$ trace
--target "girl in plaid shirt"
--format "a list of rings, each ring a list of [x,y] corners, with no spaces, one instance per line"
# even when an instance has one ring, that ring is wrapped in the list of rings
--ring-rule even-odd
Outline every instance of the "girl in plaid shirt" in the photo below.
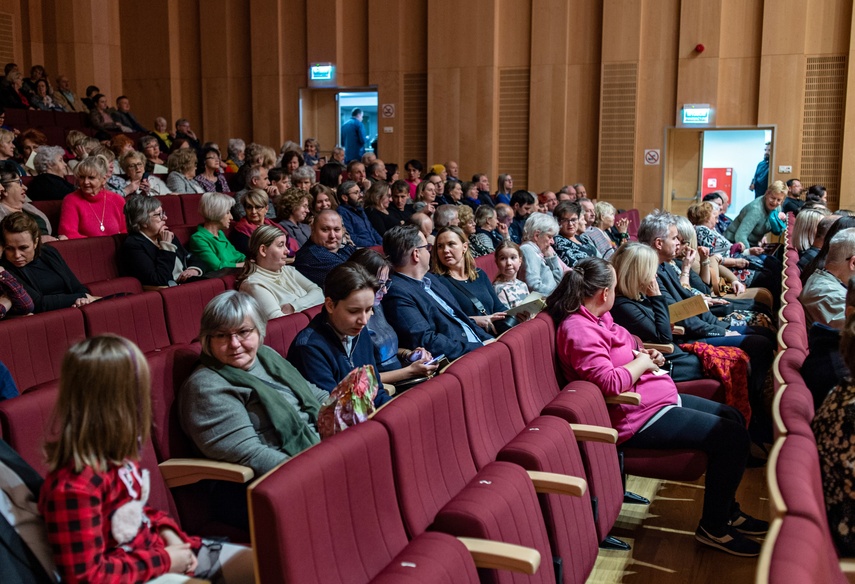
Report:
[[[150,373],[145,357],[131,341],[117,336],[105,335],[84,340],[71,347],[63,359],[59,395],[54,413],[58,438],[46,445],[49,473],[41,490],[39,506],[47,525],[48,537],[63,582],[144,582],[168,572],[185,574],[225,581],[220,564],[237,549],[249,555],[240,575],[227,581],[252,581],[251,554],[247,549],[225,544],[219,554],[219,562],[211,560],[211,547],[196,537],[189,537],[167,513],[148,506],[149,474],[140,465],[141,447],[148,441],[151,420]]]

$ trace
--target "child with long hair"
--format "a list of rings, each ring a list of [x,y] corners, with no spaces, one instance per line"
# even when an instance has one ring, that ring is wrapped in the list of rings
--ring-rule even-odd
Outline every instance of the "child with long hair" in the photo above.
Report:
[[[509,240],[504,240],[495,250],[495,260],[499,271],[493,282],[494,289],[497,295],[509,308],[513,308],[528,296],[530,292],[526,283],[518,279],[517,276],[522,266],[522,257],[519,245]]]
[[[146,505],[150,489],[148,471],[140,467],[141,449],[149,439],[151,420],[150,374],[146,359],[132,341],[113,335],[102,335],[83,340],[68,349],[62,364],[59,394],[54,413],[57,438],[46,445],[49,473],[41,490],[39,508],[44,517],[57,568],[64,582],[143,582],[167,573],[190,574],[220,582],[252,582],[252,553],[246,548],[206,541],[186,535],[166,513]]]

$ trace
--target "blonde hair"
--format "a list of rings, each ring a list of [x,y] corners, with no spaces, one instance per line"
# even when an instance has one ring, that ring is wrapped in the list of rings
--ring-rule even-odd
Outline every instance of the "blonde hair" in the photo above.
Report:
[[[63,360],[59,384],[59,396],[54,409],[54,425],[59,431],[57,439],[46,444],[48,468],[53,471],[71,464],[75,472],[80,472],[87,466],[103,472],[111,464],[120,464],[127,459],[139,461],[142,446],[149,438],[151,419],[150,373],[147,361],[137,346],[129,340],[116,335],[106,334],[83,340],[69,348]]]
[[[258,257],[261,246],[270,248],[278,237],[286,237],[286,243],[287,239],[286,233],[276,226],[272,225],[261,225],[253,231],[248,245],[247,260],[240,275],[236,278],[235,289],[239,290],[242,283],[256,271]]]
[[[474,213],[470,207],[465,205],[457,206],[457,210],[459,222],[461,226],[464,225],[470,221],[474,221]]]
[[[647,286],[656,276],[659,262],[658,255],[654,249],[647,245],[635,242],[631,242],[619,247],[611,258],[611,262],[616,272],[616,290],[617,294],[633,300],[641,300]]]
[[[601,224],[603,215],[608,214],[615,215],[617,211],[615,207],[611,204],[605,201],[601,201],[596,203],[594,207],[595,213],[595,217],[594,222],[596,226]]]
[[[468,244],[468,239],[464,232],[458,226],[447,226],[440,229],[437,234],[431,254],[431,269],[433,273],[443,276],[449,274],[449,269],[440,261],[438,256],[439,252],[437,243],[440,237],[446,233],[452,233],[457,236],[462,244]],[[475,281],[478,276],[475,262],[468,247],[463,253],[464,268],[464,272],[469,281]]]
[[[828,215],[827,211],[824,212],[818,209],[805,209],[800,211],[796,217],[792,237],[793,244],[796,249],[801,252],[806,250],[812,246],[820,222],[824,216]]]
[[[788,192],[788,188],[783,181],[778,180],[770,184],[765,194],[771,193],[780,194],[785,194]]]

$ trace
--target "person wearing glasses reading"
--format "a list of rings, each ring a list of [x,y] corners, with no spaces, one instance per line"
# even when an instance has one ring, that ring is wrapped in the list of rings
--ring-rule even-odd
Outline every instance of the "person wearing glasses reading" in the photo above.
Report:
[[[178,407],[181,426],[203,455],[211,459],[250,466],[258,477],[321,440],[316,425],[320,407],[330,394],[306,380],[291,363],[263,343],[266,332],[267,319],[254,299],[243,292],[227,291],[212,299],[203,310],[199,336],[201,347],[200,363],[178,391]]]
[[[391,286],[381,302],[387,318],[397,334],[401,344],[406,347],[423,347],[436,356],[445,355],[450,361],[495,339],[470,320],[440,277],[429,273],[431,245],[427,243],[423,233],[414,224],[391,228],[384,236],[383,249],[392,265]]]
[[[169,189],[165,183],[159,178],[152,175],[148,175],[145,171],[146,161],[145,157],[141,152],[131,151],[120,158],[120,165],[127,178],[127,183],[123,189],[126,197],[138,194],[149,196],[155,196],[171,194]]]
[[[118,264],[121,275],[137,278],[143,286],[156,287],[174,286],[200,277],[204,271],[204,264],[189,254],[166,224],[167,217],[158,199],[139,195],[127,197],[124,209],[127,227],[129,234],[120,247]]]

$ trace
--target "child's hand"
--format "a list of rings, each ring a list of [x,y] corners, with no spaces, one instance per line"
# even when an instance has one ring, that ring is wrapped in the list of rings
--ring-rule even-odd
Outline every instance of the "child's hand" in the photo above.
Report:
[[[192,572],[198,566],[198,561],[190,546],[189,542],[176,545],[167,545],[165,549],[169,555],[170,559],[170,567],[169,572],[180,574]]]

